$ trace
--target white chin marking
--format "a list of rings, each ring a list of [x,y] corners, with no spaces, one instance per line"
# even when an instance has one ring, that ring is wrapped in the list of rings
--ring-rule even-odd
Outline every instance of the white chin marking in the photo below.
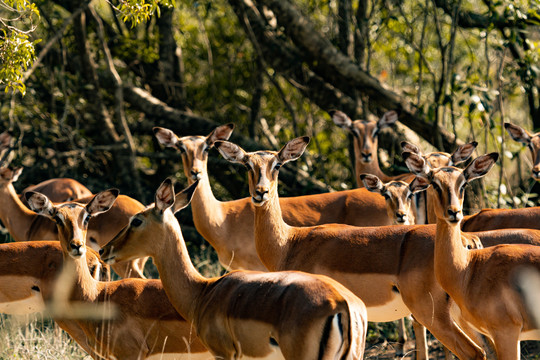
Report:
[[[80,251],[76,250],[72,250],[71,253],[70,253],[73,258],[78,259],[84,256],[86,252],[85,248],[84,250]]]
[[[259,207],[263,205],[266,200],[266,199],[263,198],[262,200],[258,200],[253,197],[252,196],[251,200],[254,205],[255,206]]]

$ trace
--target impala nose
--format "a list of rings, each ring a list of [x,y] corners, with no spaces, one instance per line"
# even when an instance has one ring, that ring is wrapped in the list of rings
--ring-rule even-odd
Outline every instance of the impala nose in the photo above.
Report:
[[[449,219],[452,222],[457,222],[461,220],[463,216],[461,210],[449,208],[447,211]]]
[[[100,256],[103,255],[104,251],[103,247],[102,249],[99,249],[99,254]]]
[[[402,212],[397,212],[396,215],[396,221],[399,223],[405,223],[406,221],[406,214]]]
[[[201,174],[201,170],[197,169],[192,169],[190,172],[193,180],[200,180]]]
[[[255,190],[255,196],[252,197],[252,200],[255,205],[260,205],[260,204],[268,199],[268,189],[264,187],[257,187]]]
[[[370,153],[361,153],[362,159],[363,162],[370,163],[372,160],[372,154]]]
[[[71,254],[74,256],[80,256],[84,255],[85,251],[85,249],[83,245],[77,244],[72,242],[71,244],[70,242]]]

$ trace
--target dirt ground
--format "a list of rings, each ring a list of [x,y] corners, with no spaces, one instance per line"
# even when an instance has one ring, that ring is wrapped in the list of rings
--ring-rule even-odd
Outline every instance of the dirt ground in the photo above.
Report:
[[[386,341],[382,343],[371,345],[366,345],[366,349],[364,359],[369,360],[398,359],[411,360],[415,360],[415,345],[414,340],[409,340],[405,346],[405,355],[401,357],[397,357],[395,353],[395,343]],[[521,343],[521,359],[531,360],[534,359],[540,359],[540,342],[536,341],[526,341]],[[429,360],[441,360],[445,359],[445,352],[440,342],[434,339],[428,339],[429,353]],[[488,360],[492,360],[489,357]]]

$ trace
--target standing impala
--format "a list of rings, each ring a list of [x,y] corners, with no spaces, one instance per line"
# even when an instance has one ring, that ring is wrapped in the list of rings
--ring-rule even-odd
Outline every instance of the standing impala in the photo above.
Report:
[[[6,166],[0,168],[0,210],[0,219],[15,241],[46,240],[58,240],[57,230],[53,221],[38,215],[26,207],[19,198],[14,189],[13,184],[22,172],[22,168],[12,169]],[[88,231],[89,245],[96,250],[107,242],[124,226],[128,223],[129,217],[145,207],[136,200],[126,196],[121,195],[109,213],[109,217],[98,216],[90,222]],[[123,277],[131,276],[145,278],[142,272],[146,259],[140,259],[128,263],[116,264],[113,268],[117,274]],[[78,201],[88,201],[92,198],[85,198]]]
[[[58,241],[42,241],[38,242],[21,242],[0,244],[0,313],[20,315],[46,311],[46,304],[53,296],[56,278],[60,274],[63,263],[62,250]],[[55,319],[56,323],[63,329],[88,353],[95,357],[97,357],[87,343],[83,329],[74,320],[62,319]],[[109,281],[108,266],[101,261],[97,253],[90,248],[87,248],[87,264],[92,275],[97,280]]]
[[[256,253],[254,237],[254,208],[249,198],[223,202],[216,199],[210,186],[207,169],[208,152],[217,140],[229,139],[234,127],[233,123],[217,127],[207,136],[192,136],[178,137],[170,130],[158,127],[154,128],[155,135],[161,144],[178,149],[181,153],[184,172],[190,184],[199,179],[199,184],[192,200],[193,220],[198,231],[217,251],[220,263],[225,267],[235,269],[266,270]],[[392,220],[386,214],[385,202],[378,196],[364,189],[351,190],[313,195],[285,198],[279,199],[283,210],[284,220],[289,224],[297,226],[308,226],[327,223],[342,223],[360,226],[376,226],[392,224]],[[236,236],[229,236],[232,232]]]
[[[529,265],[540,271],[540,247],[525,245],[501,245],[485,249],[467,250],[461,244],[461,234],[460,223],[463,218],[462,212],[464,189],[470,181],[483,176],[492,168],[498,157],[497,153],[480,156],[463,170],[453,167],[430,168],[421,156],[407,152],[403,154],[407,165],[418,176],[411,184],[411,191],[420,191],[427,188],[437,200],[435,210],[437,217],[437,231],[435,241],[435,273],[437,280],[454,301],[453,312],[459,313],[462,318],[475,329],[490,337],[493,342],[499,360],[520,360],[519,340],[540,340],[540,330],[532,324],[526,311],[526,307],[518,292],[512,284],[515,271]]]
[[[461,359],[484,359],[484,353],[455,323],[450,315],[448,297],[433,276],[433,252],[435,232],[434,226],[394,226],[361,228],[338,224],[332,224],[309,227],[293,227],[283,222],[277,189],[279,168],[287,162],[299,158],[310,139],[306,137],[292,140],[279,151],[260,151],[247,153],[238,146],[229,142],[219,141],[214,144],[227,160],[243,164],[248,167],[249,186],[252,201],[255,205],[255,240],[258,253],[265,265],[271,270],[298,270],[328,275],[349,288],[367,304],[369,321],[395,321],[412,312],[416,320],[428,328],[432,334]],[[462,239],[464,248],[473,240],[479,238],[487,246],[503,242],[518,241],[540,244],[538,230],[513,230],[481,233],[474,236],[463,234]],[[426,356],[419,352],[419,357]]]
[[[149,255],[154,259],[169,298],[179,312],[194,325],[200,338],[217,359],[266,358],[283,358],[292,360],[311,359],[361,359],[363,354],[367,323],[365,307],[361,300],[340,284],[327,277],[296,272],[270,272],[234,271],[217,278],[204,278],[191,263],[179,224],[173,213],[188,205],[197,182],[175,196],[172,182],[167,178],[156,192],[155,203],[133,217],[131,221],[101,252],[102,259],[111,262]]]
[[[389,176],[382,172],[379,165],[378,158],[378,135],[381,130],[394,124],[398,119],[398,115],[396,111],[387,111],[378,121],[364,120],[352,120],[344,113],[340,111],[331,111],[330,114],[335,124],[342,128],[350,131],[354,136],[355,166],[356,180],[359,187],[364,185],[359,175],[365,173],[375,175],[384,182],[388,182],[394,180],[403,180],[412,179],[412,174],[408,173],[395,176]]]
[[[451,154],[444,152],[432,152],[424,155],[418,146],[404,141],[401,144],[403,151],[415,153],[423,157],[428,164],[433,168],[445,166],[455,166],[468,160],[472,155],[478,144],[476,141],[461,145]],[[426,198],[427,204],[426,208],[427,212],[427,223],[433,224],[436,222],[436,218],[434,210],[435,206],[434,201],[437,202],[430,195],[428,191]],[[477,231],[490,230],[495,228],[477,228],[479,229],[469,231]]]
[[[58,229],[60,243],[63,254],[64,267],[74,272],[74,284],[60,284],[72,289],[68,300],[88,304],[111,303],[118,308],[119,315],[113,320],[95,320],[77,319],[76,323],[82,330],[86,338],[76,339],[80,343],[85,341],[95,359],[159,359],[163,358],[194,359],[207,359],[210,355],[197,338],[192,335],[191,324],[185,321],[175,310],[168,299],[159,280],[127,279],[111,282],[96,281],[90,273],[87,265],[86,232],[90,218],[110,209],[119,194],[117,189],[99,192],[87,205],[73,202],[54,206],[45,195],[33,192],[26,193],[29,206],[38,213],[55,221]]]

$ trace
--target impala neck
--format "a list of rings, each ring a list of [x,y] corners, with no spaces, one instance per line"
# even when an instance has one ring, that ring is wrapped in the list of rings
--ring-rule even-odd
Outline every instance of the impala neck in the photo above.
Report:
[[[255,206],[255,240],[257,252],[264,265],[271,271],[276,271],[279,267],[279,263],[286,246],[289,239],[292,228],[284,222],[282,215],[277,188],[277,180],[275,184],[268,193],[269,199],[261,206]]]
[[[63,258],[64,260],[64,272],[59,276],[58,281],[65,283],[70,283],[74,282],[74,286],[71,295],[70,299],[82,301],[96,301],[99,295],[98,282],[92,276],[88,267],[86,256],[86,254],[79,258],[75,259],[68,254],[64,252]]]
[[[384,183],[388,182],[390,179],[387,175],[383,173],[379,166],[378,157],[378,147],[376,142],[373,153],[372,151],[371,159],[371,163],[365,163],[361,161],[362,157],[360,149],[355,141],[354,147],[355,153],[355,166],[356,178],[358,187],[365,187],[362,181],[359,176],[363,173],[371,174],[377,176]]]
[[[434,251],[435,273],[437,279],[445,290],[452,296],[459,294],[462,288],[460,285],[465,279],[469,262],[470,251],[464,245],[461,235],[461,222],[451,224],[441,218],[437,218],[436,229],[435,247]]]
[[[171,212],[167,211],[163,216],[170,216],[169,220],[163,219],[170,225],[164,235],[163,244],[159,249],[159,253],[155,254],[153,257],[166,293],[172,303],[179,313],[189,320],[194,320],[193,310],[201,294],[210,280],[202,276],[193,265],[190,258],[178,223]]]
[[[206,240],[211,239],[213,247],[219,247],[220,244],[214,244],[214,242],[226,242],[227,237],[222,232],[227,230],[222,228],[225,218],[223,211],[223,203],[219,201],[214,197],[209,181],[208,173],[206,167],[206,163],[204,163],[204,168],[201,174],[201,177],[192,198],[191,204],[193,215],[193,220],[197,229]],[[194,180],[188,175],[188,181],[190,185],[194,183]],[[217,236],[213,234],[219,234]]]
[[[12,183],[7,184],[7,185],[0,187],[0,201],[2,205],[0,208],[0,219],[7,228],[15,240],[16,241],[25,241],[27,236],[28,231],[37,215],[23,204],[16,193]]]

